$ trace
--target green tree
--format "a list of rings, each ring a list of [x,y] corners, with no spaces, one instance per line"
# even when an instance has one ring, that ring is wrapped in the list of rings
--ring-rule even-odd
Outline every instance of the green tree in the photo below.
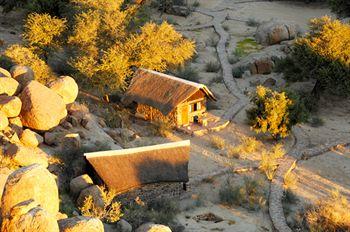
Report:
[[[66,51],[67,56],[62,58],[64,63],[73,69],[73,73],[65,73],[73,76],[82,83],[94,88],[98,88],[103,92],[108,92],[125,89],[132,72],[132,67],[141,67],[161,71],[180,66],[193,56],[195,47],[193,42],[185,38],[169,24],[165,22],[159,25],[149,22],[137,28],[130,29],[130,25],[140,6],[136,4],[127,5],[121,0],[70,0],[69,5],[72,9],[73,14],[64,19],[53,17],[47,14],[40,14],[34,13],[29,15],[25,25],[25,47],[41,60],[45,61],[54,54],[61,50]],[[12,59],[20,55],[22,50],[14,50],[11,46],[6,52],[7,56],[17,63],[24,63],[23,59]]]
[[[337,95],[350,96],[350,24],[346,24],[342,23],[338,20],[333,20],[327,16],[322,18],[310,20],[310,32],[303,38],[298,39],[295,45],[291,56],[281,63],[279,69],[283,71],[287,80],[295,81],[307,79],[316,79],[317,82],[313,91],[314,96],[319,96],[320,93],[325,91]]]

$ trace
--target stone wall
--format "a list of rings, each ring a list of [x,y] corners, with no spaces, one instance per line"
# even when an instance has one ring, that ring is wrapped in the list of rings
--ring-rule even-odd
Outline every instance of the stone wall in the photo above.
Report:
[[[144,202],[151,202],[160,199],[164,198],[171,199],[179,199],[181,195],[186,193],[186,190],[184,190],[184,183],[180,182],[169,182],[165,183],[159,183],[149,184],[132,190],[125,193],[123,193],[117,196],[117,200],[121,202],[123,203],[121,204],[127,204],[134,200],[138,197]]]

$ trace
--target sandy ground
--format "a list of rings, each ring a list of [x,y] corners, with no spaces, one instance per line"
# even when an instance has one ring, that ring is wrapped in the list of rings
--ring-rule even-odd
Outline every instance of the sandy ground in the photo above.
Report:
[[[349,148],[342,148],[310,159],[308,160],[299,162],[295,172],[298,177],[298,183],[295,192],[298,197],[304,201],[313,202],[318,199],[326,196],[333,190],[337,189],[344,194],[350,199],[350,152]]]
[[[235,50],[234,42],[253,37],[257,27],[250,27],[246,25],[247,21],[253,19],[259,22],[277,19],[296,22],[305,30],[307,30],[308,21],[313,18],[328,15],[334,16],[324,5],[312,4],[298,4],[287,2],[253,2],[234,4],[239,1],[226,0],[221,1],[207,0],[200,2],[200,7],[215,10],[220,10],[230,18],[222,23],[232,38],[227,43],[228,56]],[[271,225],[268,213],[263,210],[257,213],[248,211],[238,207],[228,208],[218,203],[217,193],[225,178],[214,178],[214,183],[204,183],[197,187],[193,192],[202,196],[206,196],[205,204],[179,214],[178,219],[186,227],[186,231],[272,231]],[[340,154],[332,151],[324,155],[300,162],[295,172],[300,179],[294,192],[300,200],[302,206],[322,197],[332,189],[337,188],[349,195],[349,171],[350,161],[348,153]],[[205,72],[205,64],[211,61],[218,61],[215,46],[211,43],[218,40],[218,36],[212,27],[190,31],[181,31],[183,27],[209,24],[211,17],[195,13],[186,19],[179,17],[167,15],[163,16],[178,24],[176,26],[184,35],[196,42],[198,56],[190,65],[199,72],[199,81],[207,85],[218,96],[219,100],[216,104],[216,112],[218,116],[236,100],[228,91],[222,82],[212,81],[222,75],[220,71],[216,73]],[[234,146],[239,145],[239,138],[244,135],[254,136],[246,122],[245,110],[243,110],[234,118],[234,122],[222,131],[198,138],[191,138],[178,135],[180,137],[190,139],[192,146],[191,157],[189,166],[191,178],[197,175],[203,175],[219,170],[227,165],[220,163],[214,157],[226,156],[226,151],[215,150],[211,145],[210,140],[213,135],[221,137],[228,144]],[[324,125],[316,128],[306,124],[301,126],[308,138],[307,142],[310,147],[347,136],[350,131],[349,114],[350,100],[331,101],[325,99],[320,102],[320,109],[316,116],[322,118]],[[268,75],[257,75],[247,79],[240,79],[238,83],[241,89],[251,90],[253,87],[252,82],[263,81],[272,76],[276,77],[276,73]],[[243,159],[233,159],[229,166],[237,167],[257,164],[261,154],[253,154]],[[197,222],[193,217],[201,214],[210,212],[223,218],[223,222],[217,223],[202,221]],[[289,138],[283,142],[287,151],[293,144],[293,139]],[[259,136],[266,146],[272,145],[272,141],[263,136]],[[239,184],[241,176],[237,175],[233,177]],[[278,86],[285,84],[282,79]],[[229,223],[231,219],[236,223]]]
[[[1,43],[0,48],[0,52],[3,52],[8,46],[12,44],[21,43],[22,25],[24,21],[25,17],[25,15],[21,12],[9,12],[11,13],[4,14],[0,14],[0,39]],[[2,8],[0,6],[0,12],[2,12]]]
[[[193,199],[186,199],[181,202],[183,208],[188,208],[178,215],[178,220],[186,227],[186,231],[204,232],[209,231],[273,231],[267,210],[252,212],[239,207],[227,207],[220,204],[218,198],[218,192],[221,186],[226,181],[227,176],[213,178],[212,183],[202,183],[190,192],[194,195],[203,196],[203,203],[197,206],[187,207],[185,206],[193,204]],[[284,2],[251,2],[235,4],[241,0],[200,0],[200,7],[210,9],[225,9],[221,11],[233,20],[226,20],[222,23],[227,27],[231,38],[227,45],[228,55],[235,49],[233,41],[238,41],[254,35],[256,28],[247,26],[245,22],[252,18],[260,22],[274,18],[296,22],[305,29],[310,18],[331,15],[330,10],[321,5],[309,4],[299,4]],[[201,137],[192,137],[176,132],[169,139],[144,137],[137,140],[129,146],[144,146],[146,142],[151,143],[165,142],[169,140],[190,139],[192,144],[189,168],[190,179],[202,175],[206,175],[224,168],[228,166],[233,167],[256,165],[261,154],[254,154],[238,159],[232,159],[232,163],[226,164],[217,161],[222,157],[226,157],[226,150],[218,150],[213,148],[210,141],[213,135],[221,137],[227,145],[234,146],[239,144],[239,138],[243,136],[254,136],[246,122],[245,110],[242,110],[234,119],[232,124],[223,130]],[[338,188],[350,196],[350,152],[346,151],[328,152],[328,153],[308,160],[300,162],[295,172],[299,178],[297,187],[294,191],[302,203],[312,202],[328,193],[331,189]],[[214,42],[219,39],[213,28],[198,29],[194,31],[181,31],[181,27],[207,24],[213,18],[199,13],[194,13],[186,18],[163,14],[163,19],[169,19],[186,37],[193,39],[196,43],[198,57],[190,65],[198,71],[199,75],[198,81],[207,85],[214,93],[218,97],[218,101],[210,111],[219,116],[223,114],[228,107],[235,103],[236,99],[227,89],[221,79],[222,75],[221,71],[210,73],[205,71],[205,64],[211,61],[218,62],[217,53]],[[348,136],[350,131],[350,121],[348,116],[350,112],[350,100],[332,101],[325,99],[321,103],[317,116],[323,119],[324,125],[316,128],[306,124],[301,126],[309,139],[309,147]],[[23,15],[19,13],[12,13],[5,16],[0,14],[0,39],[4,41],[1,51],[8,45],[20,42],[21,26]],[[220,223],[197,221],[192,218],[204,213],[212,213],[224,219]],[[249,81],[267,77],[255,76],[249,80],[241,79],[239,85],[243,88],[250,86]],[[229,175],[238,184],[242,182],[243,175]],[[259,138],[269,147],[274,142],[260,135]],[[293,139],[289,138],[284,143],[287,151],[293,143]],[[261,174],[255,172],[247,174],[264,178]],[[154,18],[159,19],[159,13],[154,13]],[[195,0],[189,0],[190,5]]]

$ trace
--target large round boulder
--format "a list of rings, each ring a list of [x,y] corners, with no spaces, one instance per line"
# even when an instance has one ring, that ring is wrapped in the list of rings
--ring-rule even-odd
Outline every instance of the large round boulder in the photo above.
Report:
[[[35,148],[21,145],[17,144],[10,144],[6,150],[5,155],[12,158],[11,159],[18,165],[22,167],[27,166],[33,164],[40,164],[45,167],[48,167],[48,156],[45,152],[38,148]]]
[[[172,232],[170,228],[166,226],[158,224],[148,223],[142,225],[138,228],[137,228],[135,232]]]
[[[0,77],[0,95],[4,94],[9,96],[13,96],[13,95],[17,94],[20,89],[20,85],[15,79],[8,77]]]
[[[60,232],[104,232],[104,229],[103,224],[100,219],[81,216],[76,217],[64,219],[58,221]]]
[[[40,146],[38,145],[42,143],[43,143],[44,140],[42,136],[35,132],[29,129],[26,129],[21,133],[20,140],[25,146],[34,147]]]
[[[300,27],[296,24],[292,22],[279,21],[275,20],[270,20],[270,21],[260,24],[257,30],[255,37],[257,42],[264,45],[270,45],[277,44],[283,41],[296,39],[295,38],[301,33],[301,31]]]
[[[8,216],[3,219],[1,231],[4,232],[15,232],[19,231],[24,232],[59,232],[58,224],[55,217],[42,208],[34,201],[32,199],[25,201],[18,204],[12,208]]]
[[[8,178],[2,196],[1,215],[3,218],[9,215],[11,211],[12,207],[22,202],[27,200],[32,199],[39,204],[41,208],[45,209],[49,214],[55,215],[58,213],[59,207],[59,201],[58,190],[56,182],[54,176],[45,168],[41,165],[37,164],[34,164],[29,166],[18,169],[11,174]]]
[[[8,177],[8,176],[14,171],[6,167],[0,169],[0,200],[2,196],[2,195],[5,185],[6,182]],[[0,152],[1,154],[1,150]]]
[[[16,117],[19,115],[21,110],[22,104],[21,100],[18,97],[14,96],[0,95],[0,111],[4,112],[9,118]]]
[[[49,130],[59,125],[60,121],[66,117],[67,115],[66,105],[60,96],[50,89],[43,85],[35,81],[31,81],[24,89],[19,97],[22,101],[22,109],[20,115],[23,125],[34,130],[45,131]]]
[[[21,65],[16,65],[11,68],[10,72],[13,78],[17,80],[22,86],[23,87],[29,82],[35,79],[34,77],[34,73],[32,69],[30,67]]]
[[[86,174],[73,178],[70,182],[70,192],[71,192],[73,196],[78,196],[81,191],[93,185],[93,181],[90,177],[90,176]]]
[[[54,81],[49,84],[49,88],[56,92],[56,93],[62,97],[66,105],[74,102],[76,99],[77,98],[79,89],[77,84],[73,78],[68,76],[63,76],[56,80]]]
[[[0,112],[0,131],[5,129],[9,124],[8,118],[7,118],[6,114],[1,111]]]

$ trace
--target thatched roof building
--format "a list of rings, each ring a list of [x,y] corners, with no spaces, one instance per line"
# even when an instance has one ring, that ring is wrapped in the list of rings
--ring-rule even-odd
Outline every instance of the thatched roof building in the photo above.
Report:
[[[140,105],[152,107],[160,112],[166,117],[172,113],[178,113],[174,117],[183,114],[187,114],[187,119],[192,119],[188,114],[192,112],[188,106],[200,102],[205,106],[205,100],[208,99],[216,101],[216,99],[214,95],[205,85],[186,80],[176,77],[154,71],[143,69],[137,70],[127,91],[122,101],[127,104],[134,102]],[[190,120],[181,120],[182,116],[179,119],[175,120],[177,125],[184,125],[192,121]],[[187,110],[183,110],[181,106],[185,106]],[[144,114],[146,112],[140,112]]]
[[[188,167],[190,147],[190,142],[189,140],[183,141],[157,145],[119,150],[98,152],[88,153],[84,154],[88,161],[92,166],[100,177],[108,187],[114,189],[120,193],[139,187],[146,184],[165,182],[188,182]]]

